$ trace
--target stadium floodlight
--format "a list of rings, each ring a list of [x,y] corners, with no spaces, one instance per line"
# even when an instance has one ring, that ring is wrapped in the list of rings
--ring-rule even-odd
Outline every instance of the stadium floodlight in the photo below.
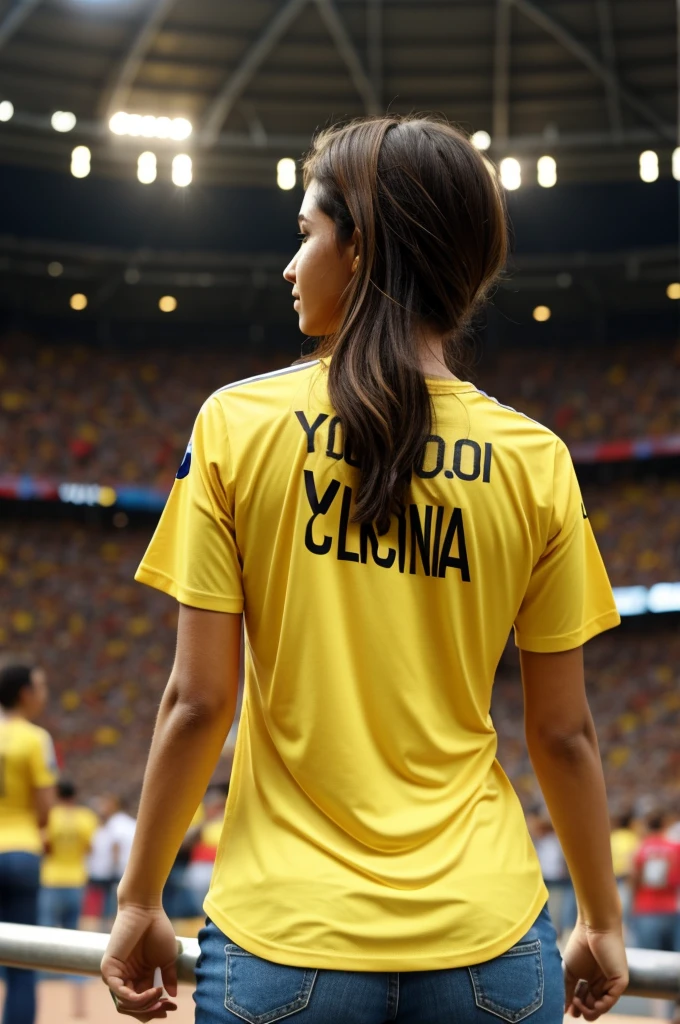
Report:
[[[519,189],[522,183],[521,166],[518,160],[512,157],[507,157],[502,160],[500,164],[500,175],[503,186],[508,190],[515,190]]]
[[[109,128],[113,133],[121,136],[128,134],[129,115],[123,111],[119,111],[112,116],[109,121]]]
[[[112,132],[120,136],[167,139],[171,139],[175,141],[183,141],[192,134],[193,126],[189,120],[183,117],[172,118],[165,116],[158,117],[148,114],[130,113],[123,111],[118,111],[109,119],[109,127]]]
[[[551,318],[552,312],[548,306],[540,305],[535,307],[532,314],[535,321],[542,323],[547,322]]]
[[[178,305],[177,300],[174,296],[167,295],[160,298],[158,305],[160,310],[165,313],[170,313],[175,311]]]
[[[71,308],[76,311],[82,311],[87,307],[88,301],[87,297],[81,293],[75,293],[70,298],[69,303]]]
[[[138,137],[142,134],[143,118],[142,114],[129,114],[127,122],[127,129],[126,134],[132,137]]]
[[[190,136],[193,130],[193,125],[185,118],[181,117],[177,117],[172,120],[170,130],[170,138],[176,141],[182,141]]]
[[[640,177],[643,182],[650,183],[657,181],[659,177],[659,163],[658,154],[654,151],[648,150],[641,153],[639,159],[639,169]]]
[[[296,165],[295,160],[288,158],[281,158],[277,164],[277,184],[280,189],[285,190],[290,190],[294,188],[296,184]]]
[[[91,168],[91,152],[89,148],[81,145],[74,148],[72,152],[71,161],[71,174],[77,178],[85,178],[90,174]]]
[[[142,137],[149,138],[155,137],[156,133],[156,118],[152,115],[143,115],[141,121],[140,133]]]
[[[165,116],[156,117],[155,130],[155,136],[160,139],[167,139],[171,138],[172,126],[172,119]]]
[[[490,148],[492,139],[490,135],[487,131],[481,130],[476,132],[472,135],[471,140],[472,144],[479,150],[486,151]]]
[[[54,130],[61,133],[67,133],[74,129],[77,122],[76,115],[69,111],[55,111],[51,118],[51,125]]]
[[[14,116],[14,106],[9,100],[0,101],[0,122],[7,122]]]
[[[144,184],[149,184],[155,182],[157,175],[157,159],[155,153],[148,151],[139,154],[137,166],[137,176],[139,181]]]
[[[680,282],[673,282],[668,285],[666,290],[666,294],[669,299],[674,300],[680,300]]]
[[[193,177],[192,158],[187,154],[178,154],[173,158],[172,165],[172,180],[175,185],[179,187],[185,187],[191,184]]]
[[[672,156],[672,173],[673,177],[676,181],[680,181],[680,146],[674,149]]]
[[[47,268],[47,272],[49,276],[54,277],[58,277],[62,275],[64,270],[63,265],[57,261],[53,261],[48,264]]]
[[[545,155],[538,159],[537,164],[537,179],[540,186],[546,188],[553,187],[557,182],[557,166],[556,161],[552,156]]]

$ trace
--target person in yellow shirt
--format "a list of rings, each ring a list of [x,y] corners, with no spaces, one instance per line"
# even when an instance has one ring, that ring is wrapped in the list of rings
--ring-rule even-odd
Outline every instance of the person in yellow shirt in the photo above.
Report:
[[[46,851],[41,870],[41,887],[39,899],[39,919],[42,926],[69,929],[78,929],[85,887],[88,879],[86,858],[90,851],[91,841],[99,823],[97,815],[89,808],[76,803],[76,788],[70,780],[60,779],[57,785],[57,804],[50,810],[44,836]],[[86,1017],[82,985],[84,978],[75,978],[73,1013],[74,1018]]]
[[[135,578],[173,596],[180,603],[177,652],[152,741],[131,857],[119,889],[119,909],[101,971],[121,1012],[146,1020],[165,1016],[176,992],[174,933],[160,903],[163,883],[225,743],[236,705],[242,619],[245,625],[245,692],[224,824],[208,897],[195,995],[197,1024],[299,1019],[307,1024],[432,1024],[477,1022],[481,1016],[559,1024],[565,1007],[592,1020],[613,1006],[628,983],[620,906],[611,861],[606,794],[594,730],[585,694],[582,645],[620,620],[566,446],[550,430],[494,400],[465,379],[460,358],[466,331],[505,266],[507,227],[502,187],[494,171],[463,133],[439,119],[388,117],[363,120],[320,134],[306,160],[300,249],[285,270],[303,334],[320,338],[316,353],[289,368],[227,385],[205,401],[160,522]],[[496,758],[497,739],[489,708],[495,672],[512,626],[521,655],[529,751],[577,892],[579,920],[566,949],[564,979],[539,863],[516,795]],[[160,967],[167,995],[152,980]]]
[[[43,846],[40,830],[46,825],[49,811],[53,801],[57,770],[53,744],[49,734],[33,722],[43,711],[47,697],[46,677],[43,670],[27,663],[8,662],[0,670],[0,921],[37,925],[41,857]],[[3,1024],[33,1024],[36,1010],[35,988],[36,972],[8,968]]]
[[[81,911],[83,894],[88,879],[87,860],[93,835],[99,824],[98,816],[88,807],[79,805],[76,800],[77,790],[71,781],[62,778],[57,785],[57,803],[50,811],[45,832],[46,854],[42,864],[40,906],[42,923],[50,927],[77,929]]]

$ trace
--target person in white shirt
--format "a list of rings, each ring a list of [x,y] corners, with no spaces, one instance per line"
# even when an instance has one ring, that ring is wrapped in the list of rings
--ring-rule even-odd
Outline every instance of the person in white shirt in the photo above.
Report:
[[[125,810],[122,799],[114,794],[107,794],[96,800],[96,809],[101,821],[100,827],[93,836],[88,864],[90,884],[102,894],[101,918],[103,927],[115,916],[117,887],[129,859],[136,822]]]

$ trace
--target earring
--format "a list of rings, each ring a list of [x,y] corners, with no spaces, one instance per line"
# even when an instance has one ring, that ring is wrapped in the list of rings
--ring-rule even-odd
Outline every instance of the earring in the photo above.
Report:
[[[359,264],[359,256],[357,255],[354,259],[352,265],[352,273],[355,273],[358,268]]]

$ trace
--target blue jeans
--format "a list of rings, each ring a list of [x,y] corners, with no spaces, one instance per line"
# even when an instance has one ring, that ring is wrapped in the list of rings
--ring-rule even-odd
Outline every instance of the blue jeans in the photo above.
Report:
[[[506,953],[490,961],[470,967],[399,973],[359,972],[299,968],[277,964],[255,956],[229,940],[209,919],[199,935],[201,951],[197,966],[196,1011],[195,1024],[270,1024],[291,1017],[303,1024],[385,1024],[391,1020],[406,1024],[498,1024],[499,1018],[512,1024],[531,1018],[531,1024],[563,1024],[564,988],[561,961],[554,928],[545,907],[528,933]]]
[[[633,915],[631,922],[635,944],[641,948],[645,949],[675,952],[680,952],[680,913],[648,913]]]
[[[34,854],[22,852],[0,852],[0,920],[9,923],[36,925],[38,920],[38,895],[40,875],[40,857]],[[6,996],[2,1024],[34,1024],[36,1005],[35,993],[36,979],[35,972],[16,968],[6,968]]]
[[[41,926],[77,930],[81,913],[84,893],[84,887],[41,887],[39,897],[39,922]],[[63,979],[65,975],[57,975],[45,972],[41,974],[41,980]],[[86,979],[80,976],[69,976],[76,983],[83,983]]]
[[[83,898],[83,889],[78,887],[44,887],[40,890],[39,903],[39,916],[40,924],[49,927],[77,930],[80,916]]]

